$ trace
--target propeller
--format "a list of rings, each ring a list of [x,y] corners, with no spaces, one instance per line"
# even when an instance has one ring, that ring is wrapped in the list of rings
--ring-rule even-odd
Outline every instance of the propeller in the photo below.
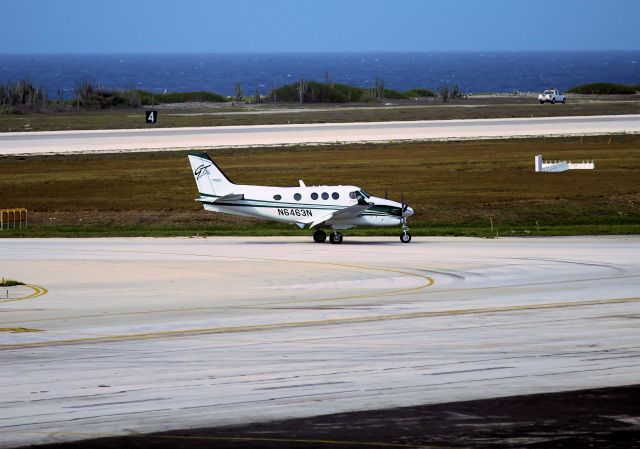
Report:
[[[402,216],[404,219],[406,213],[408,209],[408,203],[407,205],[404,201],[404,194],[402,191],[401,196],[401,206]]]

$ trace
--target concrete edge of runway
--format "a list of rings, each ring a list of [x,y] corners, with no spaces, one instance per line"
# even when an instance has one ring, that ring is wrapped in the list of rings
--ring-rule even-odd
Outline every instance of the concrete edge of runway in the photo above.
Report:
[[[118,449],[124,447],[144,447],[150,449],[172,449],[178,445],[183,448],[196,449],[226,448],[279,449],[283,447],[300,449],[377,447],[382,448],[482,448],[543,447],[547,448],[580,449],[587,447],[606,449],[639,447],[640,441],[640,421],[637,416],[640,409],[640,385],[626,386],[506,397],[378,410],[348,412],[304,418],[231,426],[187,429],[145,434],[117,435],[83,433],[81,429],[72,434],[59,434],[71,441],[38,445],[38,449]]]

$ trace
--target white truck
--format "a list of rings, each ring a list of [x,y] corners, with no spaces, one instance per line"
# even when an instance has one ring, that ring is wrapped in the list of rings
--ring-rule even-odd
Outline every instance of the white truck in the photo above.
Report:
[[[556,89],[550,89],[545,91],[537,97],[540,104],[549,103],[554,104],[557,102],[566,103],[566,97]]]

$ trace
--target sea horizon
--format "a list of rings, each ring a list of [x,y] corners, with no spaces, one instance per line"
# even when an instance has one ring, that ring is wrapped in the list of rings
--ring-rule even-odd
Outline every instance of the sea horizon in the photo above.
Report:
[[[589,82],[611,82],[625,84],[640,84],[640,50],[568,50],[548,51],[522,50],[516,51],[392,51],[288,52],[232,52],[130,53],[124,52],[102,53],[46,53],[0,54],[0,84],[25,78],[45,87],[49,96],[53,97],[60,88],[70,98],[78,81],[88,78],[107,88],[124,89],[136,88],[154,92],[209,91],[231,96],[239,82],[246,94],[253,94],[257,88],[263,94],[274,88],[295,82],[300,79],[324,81],[328,73],[333,82],[372,88],[376,78],[384,80],[387,89],[406,90],[419,87],[436,90],[442,85],[458,85],[464,92],[477,93],[535,92],[552,86],[563,90]]]

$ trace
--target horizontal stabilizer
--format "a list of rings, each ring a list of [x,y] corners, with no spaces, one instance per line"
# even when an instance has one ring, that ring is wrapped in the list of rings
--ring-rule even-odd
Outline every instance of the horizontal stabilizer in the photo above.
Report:
[[[244,194],[235,194],[231,193],[220,197],[199,197],[196,201],[209,203],[213,203],[231,201],[236,201],[244,199]]]

